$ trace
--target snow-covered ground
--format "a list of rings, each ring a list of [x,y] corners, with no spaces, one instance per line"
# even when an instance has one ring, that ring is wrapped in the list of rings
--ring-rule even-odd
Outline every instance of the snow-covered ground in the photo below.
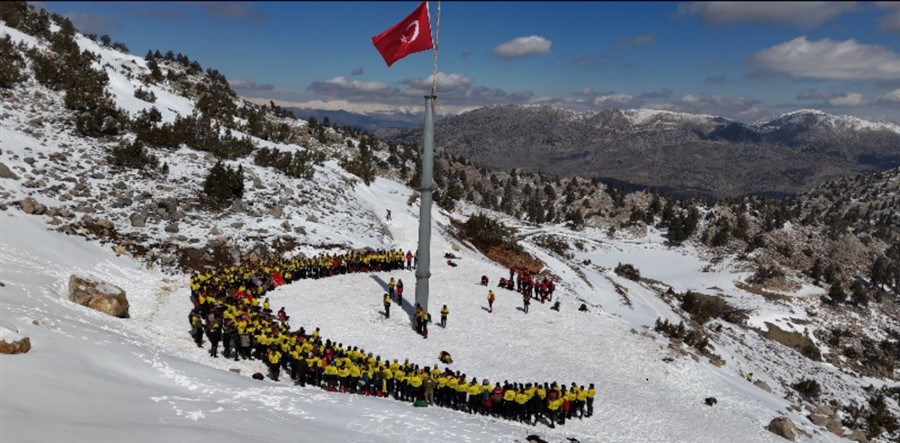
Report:
[[[658,317],[678,321],[681,312],[657,292],[662,287],[721,295],[735,306],[751,310],[748,326],[766,330],[766,321],[803,334],[816,325],[806,323],[822,289],[806,286],[779,303],[742,290],[735,284],[748,276],[727,261],[712,264],[691,247],[669,249],[658,231],[609,239],[599,228],[576,232],[561,226],[534,227],[500,216],[519,231],[525,249],[543,261],[559,281],[560,312],[534,302],[528,315],[520,311],[521,296],[498,289],[493,314],[486,312],[486,290],[476,282],[486,274],[494,284],[509,272],[451,237],[450,218],[462,220],[478,209],[465,204],[452,215],[435,208],[430,310],[435,314],[444,303],[451,309],[447,329],[432,326],[427,341],[412,332],[406,312],[396,308],[390,320],[381,315],[383,284],[391,277],[403,278],[408,301],[414,297],[415,277],[411,271],[345,276],[293,283],[268,294],[273,308],[286,307],[294,327],[320,328],[325,337],[391,358],[433,366],[441,349],[454,354],[453,368],[479,380],[595,384],[598,392],[594,416],[555,429],[537,428],[435,408],[417,408],[391,400],[365,398],[249,378],[262,364],[214,359],[193,344],[186,330],[190,305],[186,276],[152,268],[97,243],[51,230],[85,215],[109,221],[116,233],[150,248],[163,244],[203,248],[211,238],[241,247],[286,236],[298,242],[298,254],[364,247],[416,249],[418,205],[407,205],[413,190],[380,177],[367,188],[332,159],[317,167],[313,180],[292,179],[245,158],[231,162],[242,165],[248,180],[242,207],[211,213],[196,204],[202,178],[216,158],[189,148],[153,151],[170,169],[168,175],[111,169],[105,159],[114,142],[80,137],[73,132],[60,94],[29,79],[0,113],[2,160],[19,179],[2,179],[0,227],[0,340],[30,337],[33,350],[24,355],[0,356],[0,441],[263,441],[513,441],[535,432],[554,442],[573,437],[586,442],[780,442],[764,428],[774,416],[787,415],[815,441],[837,441],[790,407],[788,383],[813,374],[832,397],[865,402],[860,386],[884,382],[860,378],[808,359],[745,328],[727,324],[713,336],[712,349],[726,360],[722,367],[680,356],[651,328]],[[105,48],[79,35],[78,45],[99,55],[117,105],[132,114],[154,106],[167,122],[193,111],[193,101],[166,85],[143,86],[134,74],[147,71],[145,60]],[[126,289],[131,306],[131,319],[118,319],[66,302],[66,283],[73,272],[96,277]],[[573,258],[560,257],[537,245],[537,236],[559,236],[572,246]],[[29,197],[52,208],[57,215],[27,216],[13,203]],[[618,263],[631,263],[656,284],[626,280],[612,271]],[[0,23],[0,33],[35,48],[46,44]],[[753,372],[774,389],[771,395],[744,380],[743,372]],[[253,140],[258,146],[289,152],[310,147]],[[158,99],[152,104],[134,98],[137,86],[151,89]],[[461,257],[456,268],[447,267],[442,254],[452,251]],[[164,199],[177,202],[174,216],[155,204]],[[703,405],[705,397],[717,397],[716,407]],[[146,221],[134,224],[134,215],[144,213]],[[587,313],[576,310],[582,302],[591,309]],[[175,251],[153,249],[157,255]]]
[[[433,326],[427,341],[415,334],[401,310],[385,321],[380,313],[381,283],[392,276],[404,279],[409,299],[415,289],[413,272],[342,276],[323,280],[298,282],[269,293],[273,307],[285,306],[295,326],[320,327],[324,336],[389,357],[433,365],[440,350],[447,350],[455,356],[454,369],[493,381],[551,381],[597,385],[596,415],[551,431],[434,408],[421,409],[391,400],[365,398],[249,379],[248,374],[262,370],[261,364],[213,359],[192,343],[187,333],[188,293],[185,276],[167,276],[86,241],[52,232],[37,218],[9,210],[2,215],[2,319],[32,338],[33,351],[23,356],[3,356],[0,382],[3,441],[92,440],[194,440],[211,436],[226,441],[295,441],[299,434],[313,440],[378,441],[510,441],[535,432],[558,442],[569,436],[584,441],[654,442],[665,441],[702,442],[778,440],[763,428],[773,416],[784,413],[788,403],[749,384],[735,373],[688,359],[661,361],[669,353],[662,342],[647,334],[630,332],[633,323],[596,307],[589,313],[577,312],[579,294],[564,286],[558,291],[563,304],[560,313],[536,303],[527,315],[519,310],[521,297],[499,289],[493,315],[485,311],[486,289],[475,284],[483,273],[494,281],[508,272],[463,246],[456,254],[463,256],[454,269],[441,258],[455,244],[443,232],[448,226],[447,216],[437,214],[433,247],[432,312],[445,303],[452,309],[446,330]],[[406,206],[410,190],[394,182],[378,178],[371,187],[357,187],[355,197],[368,211],[357,216],[386,224],[386,247],[410,248],[415,244],[417,205]],[[65,301],[66,282],[73,271],[96,276],[126,289],[131,305],[131,320],[115,319]],[[818,432],[797,413],[790,416],[810,432]],[[702,399],[714,395],[719,403],[710,409]],[[393,211],[392,221],[382,220],[387,208]],[[816,442],[832,437],[815,433]],[[651,324],[656,311],[642,321]]]

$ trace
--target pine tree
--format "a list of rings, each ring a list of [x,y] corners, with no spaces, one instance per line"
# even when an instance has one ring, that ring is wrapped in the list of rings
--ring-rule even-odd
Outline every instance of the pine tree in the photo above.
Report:
[[[809,276],[813,279],[813,284],[818,285],[820,284],[820,280],[823,273],[822,261],[821,257],[817,257],[814,262],[812,267],[809,272]]]
[[[574,229],[578,229],[584,225],[584,218],[581,209],[576,209],[568,214],[566,218],[571,224]]]
[[[0,64],[0,88],[9,88],[21,81],[25,78],[21,71],[24,66],[24,60],[12,42],[11,37],[8,35],[0,40],[0,60],[3,60]]]
[[[835,281],[829,289],[828,296],[834,303],[839,304],[844,302],[847,298],[847,294],[843,289],[839,281]]]
[[[869,302],[869,297],[865,289],[860,281],[856,280],[851,286],[851,297],[854,303],[861,306],[867,306]]]
[[[235,199],[239,199],[243,196],[244,188],[244,176],[242,166],[240,166],[236,169],[225,165],[219,160],[210,170],[204,181],[204,192],[214,205],[221,205]]]

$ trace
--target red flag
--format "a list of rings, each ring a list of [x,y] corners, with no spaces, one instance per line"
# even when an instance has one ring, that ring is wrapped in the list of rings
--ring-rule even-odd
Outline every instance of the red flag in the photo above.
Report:
[[[405,19],[372,39],[374,45],[384,59],[388,67],[398,60],[410,54],[433,49],[427,0],[425,1]]]

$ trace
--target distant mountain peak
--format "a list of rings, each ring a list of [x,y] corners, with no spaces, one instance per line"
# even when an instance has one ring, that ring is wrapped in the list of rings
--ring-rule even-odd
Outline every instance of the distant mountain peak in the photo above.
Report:
[[[852,116],[830,114],[820,110],[812,109],[800,109],[767,119],[760,120],[751,125],[763,132],[769,132],[780,129],[789,125],[805,125],[812,126],[816,125],[837,131],[845,130],[860,131],[870,130],[875,131],[889,131],[900,135],[900,126],[887,122],[875,122]]]

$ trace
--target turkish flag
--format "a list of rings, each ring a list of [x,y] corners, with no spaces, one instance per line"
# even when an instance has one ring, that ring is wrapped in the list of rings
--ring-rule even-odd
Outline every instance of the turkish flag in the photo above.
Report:
[[[372,39],[374,45],[384,59],[388,67],[398,60],[410,54],[428,50],[433,48],[427,0],[425,1],[405,19]]]

